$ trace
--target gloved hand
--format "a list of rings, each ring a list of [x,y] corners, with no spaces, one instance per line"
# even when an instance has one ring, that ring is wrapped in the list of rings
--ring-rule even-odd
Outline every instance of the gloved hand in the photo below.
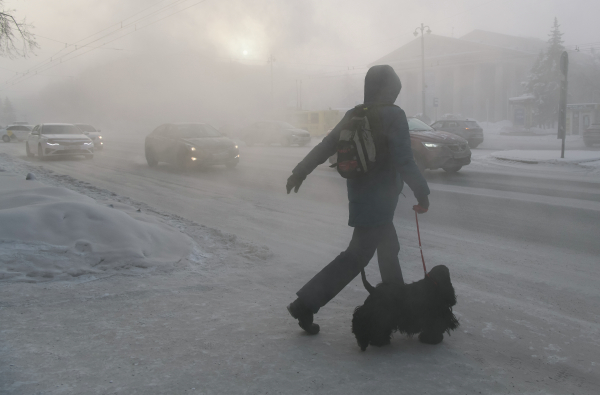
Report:
[[[413,205],[413,210],[419,214],[422,214],[427,212],[429,207],[429,201],[427,196],[424,196],[418,199],[418,205]]]
[[[288,179],[286,184],[287,194],[289,194],[290,193],[293,188],[296,194],[305,178],[295,174],[292,174]]]

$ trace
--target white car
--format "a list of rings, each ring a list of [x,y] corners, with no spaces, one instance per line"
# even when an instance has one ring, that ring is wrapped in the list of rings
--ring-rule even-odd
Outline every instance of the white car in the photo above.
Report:
[[[2,134],[2,140],[7,143],[12,140],[23,141],[27,140],[29,134],[33,128],[33,125],[19,124],[14,124],[9,126],[2,132],[0,134]]]
[[[92,159],[94,154],[94,144],[92,140],[84,134],[79,128],[72,124],[67,124],[49,123],[45,124],[36,125],[31,132],[26,142],[26,153],[28,157],[32,157],[36,155],[42,160],[48,157],[70,155],[83,155],[88,159]]]

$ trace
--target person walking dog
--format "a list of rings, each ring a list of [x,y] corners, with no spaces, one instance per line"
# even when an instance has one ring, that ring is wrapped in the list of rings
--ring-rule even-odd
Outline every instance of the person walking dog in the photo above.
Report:
[[[297,319],[301,328],[310,334],[318,334],[320,326],[312,321],[315,314],[332,299],[359,274],[377,251],[382,282],[404,283],[398,257],[400,247],[393,223],[393,219],[399,196],[405,182],[410,186],[418,203],[412,208],[419,214],[427,212],[429,205],[428,197],[430,193],[427,183],[415,162],[412,154],[408,123],[404,111],[394,104],[401,90],[401,80],[390,65],[378,65],[370,68],[366,74],[364,89],[364,103],[347,112],[338,124],[293,170],[286,185],[288,195],[293,189],[296,194],[302,183],[313,170],[337,152],[338,156],[338,172],[347,179],[349,206],[349,226],[355,228],[349,246],[297,292],[297,299],[287,307],[293,318]]]

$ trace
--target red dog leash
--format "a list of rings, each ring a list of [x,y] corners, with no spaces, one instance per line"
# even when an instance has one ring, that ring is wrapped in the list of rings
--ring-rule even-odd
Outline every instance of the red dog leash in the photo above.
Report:
[[[421,241],[420,237],[420,233],[418,219],[418,214],[415,210],[415,216],[417,229],[419,245],[420,252],[421,254],[423,267],[425,276],[427,276],[426,266],[425,264]]]
[[[418,235],[419,247],[422,259],[423,266],[425,277],[431,279],[437,286],[437,284],[429,275],[426,270],[426,268],[422,247],[420,236],[419,224],[418,221],[418,214],[415,210],[415,215],[417,230]]]

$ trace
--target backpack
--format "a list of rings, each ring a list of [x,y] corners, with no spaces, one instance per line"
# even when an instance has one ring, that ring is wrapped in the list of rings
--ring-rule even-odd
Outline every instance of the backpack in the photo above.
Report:
[[[330,167],[336,167],[339,174],[343,177],[349,179],[362,177],[368,174],[372,174],[376,169],[380,168],[387,158],[387,142],[382,132],[378,108],[383,105],[365,105],[364,104],[355,107],[351,118],[341,131],[336,149],[337,153],[337,162]]]

